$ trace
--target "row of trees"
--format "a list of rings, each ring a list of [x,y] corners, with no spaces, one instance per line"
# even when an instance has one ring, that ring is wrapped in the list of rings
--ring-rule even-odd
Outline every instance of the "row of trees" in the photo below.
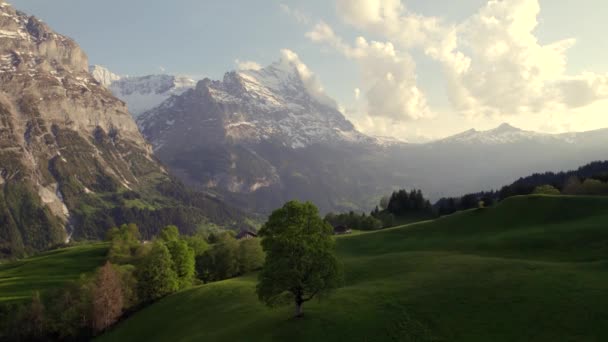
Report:
[[[509,197],[521,195],[540,194],[550,194],[555,195],[559,194],[570,195],[608,195],[608,162],[594,162],[573,171],[556,173],[549,172],[541,174],[534,174],[530,176],[522,178],[511,184],[503,187],[498,191],[490,191],[467,194],[461,197],[456,197],[442,198],[435,203],[434,207],[439,215],[447,215],[461,210],[465,210],[482,206],[490,206]]]
[[[142,243],[140,231],[134,223],[110,229],[107,235],[109,245],[107,262],[92,275],[82,275],[79,280],[69,283],[63,288],[43,297],[36,293],[29,304],[17,304],[0,308],[0,340],[87,340],[116,323],[123,315],[137,310],[169,294],[189,287],[198,282],[209,282],[233,277],[260,268],[264,260],[264,254],[258,239],[236,241],[233,233],[227,232],[209,235],[197,234],[190,236],[182,236],[176,226],[165,226],[154,240]]]
[[[130,270],[113,264],[108,261],[91,276],[82,276],[79,280],[71,282],[63,288],[47,294],[44,298],[36,291],[29,303],[8,305],[3,306],[0,310],[0,340],[13,341],[85,340],[90,339],[116,322],[124,312],[131,310],[137,303],[135,293],[128,291],[134,282]]]
[[[409,193],[406,190],[402,189],[392,193],[385,211],[397,216],[404,216],[410,214],[432,214],[433,212],[432,206],[429,200],[425,199],[421,190],[412,189]]]
[[[205,282],[223,279],[261,268],[256,292],[260,300],[270,306],[295,302],[296,316],[301,316],[303,304],[338,287],[342,281],[342,268],[335,255],[335,244],[332,227],[319,216],[317,208],[309,202],[303,203],[292,201],[274,212],[259,233],[263,240],[249,239],[237,241],[231,233],[213,234],[209,236],[197,235],[189,237],[181,236],[175,226],[165,227],[156,239],[147,243],[141,243],[139,229],[133,224],[111,229],[108,234],[110,244],[107,262],[92,275],[86,275],[43,298],[36,292],[29,304],[0,307],[0,340],[33,341],[62,340],[89,340],[117,322],[122,316],[173,292],[194,284],[197,276]]]
[[[236,240],[231,232],[226,232],[212,236],[211,240],[214,242],[210,248],[196,257],[196,269],[198,276],[204,283],[226,279],[238,276],[261,268],[263,264],[265,256],[260,243],[260,239],[254,238],[250,239]]]
[[[384,226],[383,222],[379,219],[371,215],[367,215],[364,213],[359,214],[352,211],[348,213],[341,213],[339,214],[329,213],[325,216],[324,220],[330,224],[334,227],[341,226],[345,226],[354,229],[363,230],[367,231],[380,229]]]
[[[347,213],[328,213],[325,217],[325,221],[335,227],[340,226],[345,226],[349,228],[361,230],[375,230],[393,226],[400,223],[409,222],[431,218],[437,215],[435,210],[429,201],[423,195],[421,190],[415,189],[409,191],[402,189],[392,193],[390,196],[386,196],[381,199],[379,205],[368,215],[351,211]]]
[[[371,216],[379,220],[383,223],[383,227],[389,227],[399,223],[410,222],[423,219],[427,219],[435,216],[435,211],[429,200],[425,198],[421,190],[417,189],[413,189],[409,191],[402,189],[392,193],[390,196],[383,197],[380,201],[379,205],[372,211]]]

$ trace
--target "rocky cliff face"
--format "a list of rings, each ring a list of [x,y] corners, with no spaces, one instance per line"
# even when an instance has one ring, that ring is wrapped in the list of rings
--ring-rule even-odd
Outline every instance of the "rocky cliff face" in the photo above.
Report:
[[[74,41],[53,31],[43,22],[14,9],[4,1],[0,0],[0,257],[49,247],[67,240],[72,236],[79,238],[102,238],[104,230],[125,220],[138,220],[124,216],[141,207],[155,209],[176,205],[185,199],[184,188],[176,192],[174,184],[152,154],[152,150],[142,137],[124,102],[118,99],[88,72],[87,56]],[[158,184],[163,185],[163,190],[182,199],[161,196],[162,201],[150,200],[145,194],[158,193]],[[214,209],[220,205],[214,201]]]

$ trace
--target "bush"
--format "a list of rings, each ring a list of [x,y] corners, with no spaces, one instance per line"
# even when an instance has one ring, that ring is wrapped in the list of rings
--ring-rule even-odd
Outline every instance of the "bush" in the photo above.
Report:
[[[240,241],[239,244],[238,253],[237,257],[239,266],[239,274],[243,274],[249,272],[260,269],[264,263],[265,255],[260,242],[260,239],[254,238],[252,239],[245,239]]]
[[[368,216],[364,213],[360,214],[357,214],[352,211],[348,213],[336,214],[330,213],[326,215],[324,220],[334,227],[342,225],[352,229],[365,230],[375,230],[379,229],[383,227],[383,222],[379,219],[373,216]]]
[[[108,231],[107,238],[110,242],[110,246],[108,254],[108,258],[115,263],[127,263],[131,261],[140,245],[141,237],[138,226],[132,223],[127,225],[125,224],[116,229],[116,227],[112,228]]]
[[[557,195],[561,194],[559,190],[554,187],[550,185],[542,185],[535,188],[533,194],[540,194],[553,195]]]

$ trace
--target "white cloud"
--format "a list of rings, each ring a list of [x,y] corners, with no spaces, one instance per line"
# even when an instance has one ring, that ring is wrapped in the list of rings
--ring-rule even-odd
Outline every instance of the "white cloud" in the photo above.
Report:
[[[320,81],[316,75],[309,69],[307,65],[303,63],[298,55],[293,51],[289,49],[281,49],[281,62],[283,65],[295,67],[303,83],[310,95],[320,102],[333,108],[337,108],[336,102],[326,94]]]
[[[363,31],[375,34],[380,34],[403,47],[410,47],[422,45],[438,36],[442,33],[441,19],[437,17],[429,17],[411,13],[401,1],[397,0],[336,0],[336,5],[338,13],[346,22]]]
[[[307,25],[311,23],[311,20],[309,16],[300,10],[295,8],[292,8],[287,5],[283,3],[280,3],[279,6],[282,11],[291,17],[295,19],[298,23]]]
[[[344,21],[366,33],[379,35],[400,49],[421,48],[429,58],[442,62],[450,102],[456,111],[469,116],[498,116],[538,113],[560,110],[569,111],[592,104],[597,101],[608,98],[608,75],[601,75],[590,72],[572,76],[566,74],[567,52],[575,43],[575,39],[564,39],[544,44],[539,41],[534,32],[538,24],[538,18],[541,8],[538,0],[514,0],[506,1],[490,0],[475,14],[458,24],[448,24],[440,18],[412,13],[400,0],[336,0],[337,9]],[[338,37],[327,25],[319,24],[307,36],[314,41],[323,41],[351,58],[355,52]],[[411,98],[415,103],[416,91],[410,91]],[[393,93],[387,92],[387,100],[391,102]]]
[[[566,65],[566,52],[575,42],[572,38],[541,45],[533,32],[537,25],[537,18],[540,8],[537,0],[518,0],[509,2],[490,1],[477,13],[458,26],[452,33],[453,40],[448,42],[444,41],[440,52],[432,46],[428,51],[429,55],[442,61],[445,66],[450,98],[456,109],[466,114],[510,115],[539,112],[551,107],[556,107],[563,103],[559,91],[559,85],[564,76]]]
[[[355,88],[354,91],[354,96],[356,100],[359,100],[360,98],[360,90],[359,88]]]
[[[397,51],[391,42],[368,41],[362,37],[357,38],[355,44],[351,46],[335,33],[331,27],[325,23],[321,22],[315,26],[313,30],[305,34],[314,42],[321,43],[331,46],[348,58],[353,59],[358,63],[365,88],[364,92],[367,100],[366,113],[373,117],[380,117],[389,118],[395,121],[405,121],[418,119],[431,116],[425,95],[417,86],[415,63],[409,54]]]
[[[259,70],[263,67],[258,63],[253,61],[241,61],[238,59],[236,59],[235,62],[236,65],[238,70]]]

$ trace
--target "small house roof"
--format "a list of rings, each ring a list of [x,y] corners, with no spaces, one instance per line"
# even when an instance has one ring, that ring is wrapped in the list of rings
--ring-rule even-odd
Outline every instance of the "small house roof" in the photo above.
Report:
[[[344,232],[349,230],[351,229],[344,225],[339,225],[334,227],[334,231],[340,232]]]
[[[246,237],[246,236],[257,237],[257,235],[256,233],[249,230],[241,230],[236,236],[237,239],[240,239]]]

